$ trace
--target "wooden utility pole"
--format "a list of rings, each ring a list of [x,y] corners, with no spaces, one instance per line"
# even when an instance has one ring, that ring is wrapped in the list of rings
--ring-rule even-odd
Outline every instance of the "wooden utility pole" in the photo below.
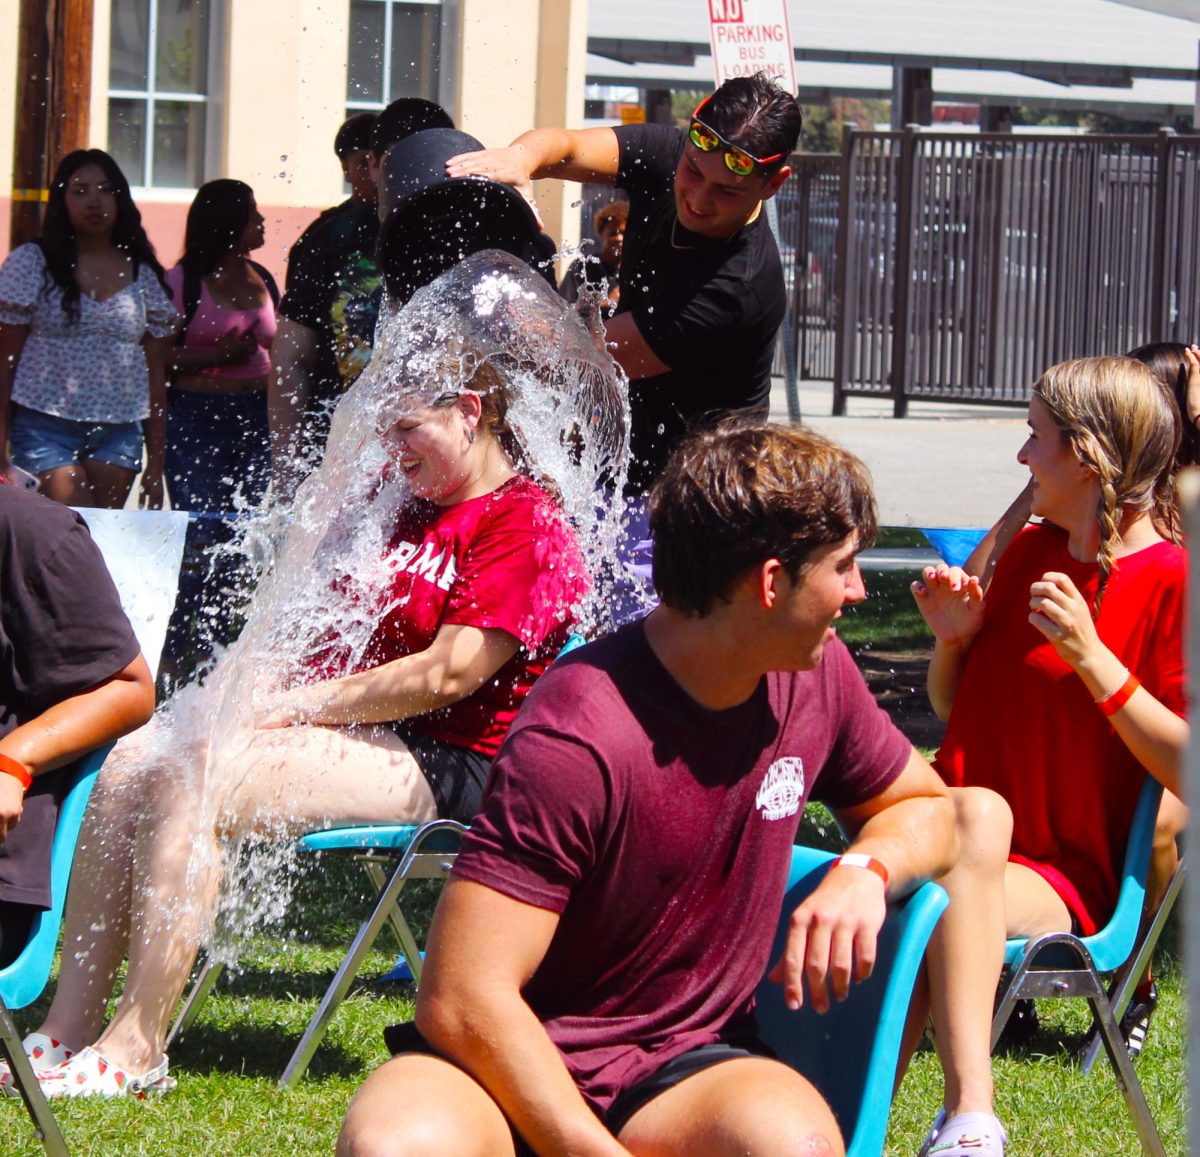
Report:
[[[10,246],[14,248],[40,233],[42,209],[47,197],[50,179],[58,160],[68,151],[88,144],[93,32],[93,0],[22,0],[20,9],[18,66]]]

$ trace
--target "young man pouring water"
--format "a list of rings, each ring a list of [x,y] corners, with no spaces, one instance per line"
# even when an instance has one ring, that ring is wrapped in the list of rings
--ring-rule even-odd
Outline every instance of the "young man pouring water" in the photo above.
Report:
[[[580,130],[538,129],[523,134],[507,147],[460,155],[447,162],[451,177],[478,173],[512,185],[532,196],[531,180],[548,177],[616,185],[628,193],[630,208],[620,273],[620,303],[605,329],[615,357],[630,378],[631,434],[630,495],[644,494],[665,465],[671,446],[696,419],[709,413],[746,410],[767,415],[775,337],[786,311],[786,293],[779,253],[762,209],[791,173],[786,163],[798,140],[802,116],[795,99],[763,74],[729,80],[697,107],[686,130],[658,124]]]
[[[832,624],[865,595],[855,553],[875,534],[874,501],[862,463],[812,431],[742,422],[691,435],[679,447],[650,496],[655,582],[662,604],[648,616],[556,663],[532,692],[494,766],[483,811],[467,838],[434,920],[415,1023],[388,1033],[395,1056],[369,1079],[351,1106],[338,1147],[343,1157],[382,1154],[841,1154],[844,1148],[831,1111],[807,1080],[770,1057],[756,1037],[752,995],[768,966],[793,1007],[808,999],[820,1010],[870,973],[886,901],[949,869],[956,854],[952,809],[940,779],[878,709]],[[800,815],[809,796],[829,805],[852,840],[849,852],[795,913],[783,958],[768,961]]]

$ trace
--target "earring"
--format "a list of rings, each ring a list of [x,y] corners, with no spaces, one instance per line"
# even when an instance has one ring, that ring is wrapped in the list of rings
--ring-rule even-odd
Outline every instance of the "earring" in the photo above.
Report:
[[[473,427],[468,425],[466,429],[468,443],[473,444],[475,440],[475,431]]]

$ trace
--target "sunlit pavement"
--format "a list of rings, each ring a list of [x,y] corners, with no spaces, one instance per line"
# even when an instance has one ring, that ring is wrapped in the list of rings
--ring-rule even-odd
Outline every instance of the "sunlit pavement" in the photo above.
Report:
[[[802,420],[860,456],[872,472],[883,526],[989,526],[1028,480],[1028,473],[1015,459],[1026,433],[1024,409],[989,406],[913,402],[905,419],[893,419],[890,399],[849,398],[846,417],[831,417],[833,388],[830,381],[807,381],[799,383]],[[783,421],[789,416],[783,379],[776,378],[772,389],[772,419]]]

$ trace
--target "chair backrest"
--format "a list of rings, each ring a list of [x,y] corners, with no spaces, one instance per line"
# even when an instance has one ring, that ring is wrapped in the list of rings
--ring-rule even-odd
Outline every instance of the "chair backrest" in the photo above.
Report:
[[[1161,783],[1146,774],[1132,818],[1116,908],[1108,923],[1095,934],[1080,939],[1091,955],[1098,973],[1107,973],[1119,968],[1133,952],[1142,916],[1154,832],[1162,791]],[[1048,946],[1038,958],[1039,966],[1075,967],[1075,959],[1068,953],[1056,952],[1054,946]],[[1013,965],[1023,952],[1027,938],[1009,939],[1006,945],[1006,965]]]
[[[848,998],[819,1015],[806,1005],[796,1013],[785,1008],[781,987],[765,979],[757,991],[760,1035],[781,1059],[810,1079],[832,1107],[846,1140],[848,1157],[878,1157],[883,1148],[901,1041],[911,994],[929,937],[948,901],[939,885],[928,883],[891,907],[879,938],[876,966],[870,980],[854,986]],[[792,869],[771,959],[774,963],[785,944],[789,915],[820,882],[834,857],[832,853],[797,846],[793,850]]]
[[[156,671],[175,594],[188,514],[180,512],[147,512],[80,509],[78,513],[85,518],[117,586],[123,606],[152,671]],[[59,813],[51,851],[51,908],[35,915],[26,947],[0,974],[0,999],[10,1008],[26,1007],[42,993],[51,971],[78,834],[96,777],[111,745],[93,751],[75,763]]]

